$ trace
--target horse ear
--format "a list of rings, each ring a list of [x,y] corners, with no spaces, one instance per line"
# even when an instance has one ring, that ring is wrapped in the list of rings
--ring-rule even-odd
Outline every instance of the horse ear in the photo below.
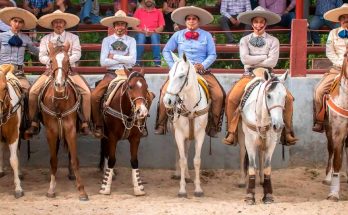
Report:
[[[266,70],[264,73],[264,78],[266,81],[270,79],[270,76],[268,71]]]
[[[183,59],[185,63],[187,62],[187,58],[184,51],[183,54]]]
[[[175,62],[179,62],[180,60],[172,51],[170,52],[172,57],[174,61]]]
[[[279,79],[281,82],[285,82],[285,81],[288,77],[288,72],[290,71],[286,70],[284,74],[283,73]]]
[[[141,69],[139,73],[143,76],[145,76],[145,71],[143,67],[141,67]]]
[[[66,52],[68,52],[70,48],[70,44],[71,43],[67,42],[63,44],[65,45],[64,46],[63,50]]]
[[[48,49],[50,54],[54,54],[54,46],[52,42],[49,42],[48,45]]]

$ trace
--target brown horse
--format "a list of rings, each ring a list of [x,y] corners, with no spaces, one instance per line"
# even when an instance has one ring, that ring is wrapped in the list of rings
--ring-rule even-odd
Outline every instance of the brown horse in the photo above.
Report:
[[[325,128],[328,141],[328,153],[329,151],[328,165],[326,171],[327,177],[326,181],[331,179],[330,192],[327,198],[333,201],[339,201],[340,179],[339,173],[342,166],[343,150],[344,147],[347,147],[348,123],[348,68],[348,63],[347,52],[344,59],[342,69],[340,74],[335,81],[331,92],[327,99],[327,108]],[[348,157],[347,149],[346,151],[347,157]]]
[[[100,191],[101,194],[109,195],[111,192],[111,187],[113,171],[116,161],[116,157],[115,157],[117,142],[122,139],[128,139],[130,146],[132,173],[132,180],[134,188],[134,194],[137,196],[145,195],[145,193],[143,185],[139,175],[138,162],[137,156],[140,139],[146,132],[146,118],[148,114],[148,110],[151,104],[153,98],[153,94],[148,92],[148,86],[144,77],[143,71],[139,72],[125,70],[127,78],[118,89],[111,100],[110,104],[104,105],[104,120],[105,128],[104,133],[106,137],[102,139],[101,144],[102,149],[101,158],[101,162],[105,161],[105,167],[103,180]]]
[[[89,199],[84,189],[79,171],[79,163],[77,155],[77,147],[76,140],[77,136],[76,132],[77,116],[77,111],[80,101],[80,97],[68,76],[72,72],[69,61],[69,57],[67,53],[70,45],[66,44],[62,47],[56,47],[54,48],[52,43],[49,44],[49,49],[51,64],[51,77],[45,86],[40,101],[40,105],[42,112],[43,123],[46,128],[47,141],[48,141],[51,159],[50,158],[51,170],[51,180],[49,189],[47,195],[49,197],[55,197],[56,177],[57,167],[58,161],[57,157],[60,141],[64,142],[65,146],[67,146],[71,157],[70,162],[76,178],[77,188],[79,191],[79,199],[85,201]]]
[[[13,72],[14,70],[13,65],[5,64],[0,66],[0,177],[4,176],[3,167],[3,149],[5,144],[9,146],[10,152],[10,163],[14,173],[15,194],[14,192],[15,198],[22,197],[24,194],[19,176],[18,146],[20,127],[22,106],[21,103],[22,99],[19,81],[14,76],[8,80],[6,77],[8,72]]]

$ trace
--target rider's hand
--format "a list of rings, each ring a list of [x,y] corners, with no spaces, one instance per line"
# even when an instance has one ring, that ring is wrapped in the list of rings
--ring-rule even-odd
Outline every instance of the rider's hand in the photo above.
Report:
[[[204,70],[204,66],[201,64],[198,63],[194,65],[194,66],[197,71],[201,71]]]
[[[108,58],[110,59],[114,59],[113,56],[114,58],[114,54],[109,53]]]

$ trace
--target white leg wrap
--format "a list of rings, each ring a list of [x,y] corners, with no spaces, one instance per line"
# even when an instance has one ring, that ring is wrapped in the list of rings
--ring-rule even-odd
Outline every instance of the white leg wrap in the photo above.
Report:
[[[330,197],[337,197],[339,199],[340,182],[340,178],[339,173],[333,173],[331,181],[330,190],[329,198]]]
[[[113,169],[111,168],[106,168],[104,174],[103,180],[102,181],[101,188],[99,192],[100,194],[109,195],[111,194],[111,187],[112,179],[114,172],[113,174]]]
[[[141,196],[146,194],[144,190],[144,187],[141,180],[140,175],[139,169],[132,169],[132,180],[134,188],[134,195],[137,196]]]

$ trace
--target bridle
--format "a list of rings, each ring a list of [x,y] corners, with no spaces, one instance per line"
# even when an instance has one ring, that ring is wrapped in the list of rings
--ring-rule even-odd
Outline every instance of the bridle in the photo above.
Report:
[[[272,78],[266,82],[266,85],[264,89],[264,96],[267,96],[267,94],[269,91],[269,87],[273,84],[281,83],[278,79],[277,77],[274,77]],[[268,112],[270,115],[270,111],[273,109],[277,108],[281,108],[283,111],[285,108],[285,104],[281,105],[282,104],[276,104],[270,107],[268,106],[267,99],[266,100],[265,104]]]
[[[190,69],[190,65],[189,63],[189,68],[185,76],[185,79],[182,85],[177,93],[174,93],[167,90],[166,93],[173,96],[178,97],[179,97],[178,94],[181,93],[181,92],[186,84],[187,87],[188,81],[188,77]],[[175,75],[177,68],[177,67],[179,63],[176,63],[175,66],[175,68],[173,76]]]

